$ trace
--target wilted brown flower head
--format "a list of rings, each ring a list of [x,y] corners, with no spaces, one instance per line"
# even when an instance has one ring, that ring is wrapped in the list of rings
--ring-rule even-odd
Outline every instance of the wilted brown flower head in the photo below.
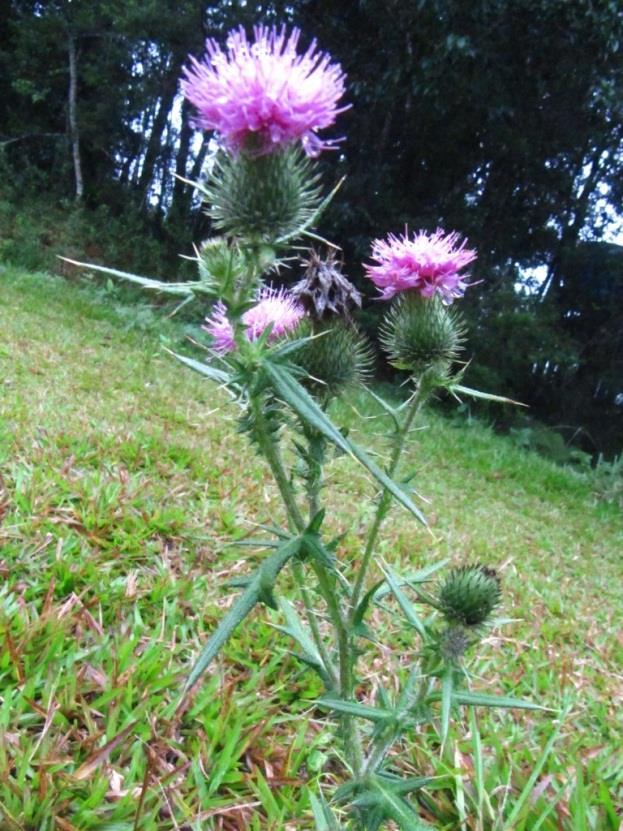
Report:
[[[342,272],[342,263],[338,262],[335,251],[331,249],[324,258],[316,251],[310,248],[308,259],[301,261],[305,267],[304,277],[291,288],[292,293],[304,307],[310,316],[318,321],[331,316],[350,317],[350,309],[354,306],[361,307],[362,298],[361,294]]]

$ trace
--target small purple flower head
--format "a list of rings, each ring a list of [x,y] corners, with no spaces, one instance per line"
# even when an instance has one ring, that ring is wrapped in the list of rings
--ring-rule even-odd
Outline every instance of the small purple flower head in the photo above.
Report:
[[[251,341],[257,340],[271,323],[272,329],[269,337],[270,341],[276,340],[296,328],[305,314],[303,307],[283,288],[275,289],[269,287],[263,289],[260,293],[257,304],[243,314],[242,321],[246,328],[246,336]],[[224,354],[235,350],[234,329],[227,316],[227,309],[220,301],[215,307],[212,315],[206,319],[206,324],[202,327],[214,338],[213,348],[218,352]]]
[[[386,239],[377,239],[372,244],[372,256],[376,263],[364,265],[368,276],[382,292],[382,299],[389,299],[399,292],[416,291],[426,298],[438,294],[445,303],[451,303],[454,299],[462,296],[467,286],[460,271],[476,259],[476,250],[465,248],[466,241],[459,242],[460,238],[457,233],[444,234],[440,228],[433,235],[420,231],[410,238],[407,231],[400,238],[390,233]]]
[[[182,89],[184,96],[196,107],[195,125],[201,129],[218,131],[229,150],[236,151],[245,148],[258,155],[269,153],[280,147],[300,140],[307,155],[316,156],[336,142],[320,140],[316,132],[333,124],[337,115],[348,107],[337,108],[337,102],[343,94],[345,77],[339,64],[332,63],[328,54],[317,51],[316,40],[302,56],[296,53],[300,32],[296,27],[287,38],[285,25],[280,30],[257,25],[254,29],[255,42],[250,44],[242,27],[229,33],[225,52],[213,39],[206,40],[206,56],[200,61],[190,57],[190,66],[185,68]]]

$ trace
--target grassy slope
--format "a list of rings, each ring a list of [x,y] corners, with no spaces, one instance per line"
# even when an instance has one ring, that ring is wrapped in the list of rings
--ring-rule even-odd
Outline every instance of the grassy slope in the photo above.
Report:
[[[249,523],[278,515],[278,502],[263,467],[234,432],[232,410],[214,411],[221,401],[210,384],[174,365],[161,351],[154,326],[143,331],[127,326],[132,314],[60,280],[0,270],[0,517],[0,690],[0,827],[26,829],[132,829],[138,809],[138,828],[311,828],[312,822],[287,823],[308,811],[305,784],[319,776],[328,785],[335,774],[325,755],[331,740],[329,729],[317,720],[306,733],[295,717],[319,692],[315,680],[287,657],[288,641],[267,624],[264,611],[227,647],[225,658],[182,716],[173,716],[183,666],[229,601],[218,585],[245,569],[242,552],[226,544],[249,531]],[[621,739],[621,522],[616,508],[596,502],[588,482],[533,455],[523,453],[480,426],[458,427],[427,413],[411,454],[419,491],[430,499],[435,538],[419,531],[397,507],[386,529],[383,556],[403,567],[445,557],[502,565],[508,616],[520,619],[489,637],[475,666],[481,689],[531,697],[557,709],[568,698],[572,709],[531,795],[512,828],[530,830],[550,805],[542,829],[618,829],[623,767],[618,750]],[[473,785],[479,757],[472,740],[461,738],[443,759],[413,748],[409,762],[452,773],[454,790],[465,802],[466,828],[503,828],[555,725],[550,715],[481,714],[483,779],[492,797],[479,800]],[[348,459],[334,462],[328,497],[340,510],[343,560],[357,556],[358,534],[371,512],[371,486]],[[383,451],[384,420],[363,420],[345,406],[340,413],[360,439]],[[448,790],[437,793],[446,829],[462,827]],[[371,679],[382,682],[385,662],[370,652],[365,659]],[[393,633],[408,659],[406,634]],[[109,753],[96,753],[117,736]]]

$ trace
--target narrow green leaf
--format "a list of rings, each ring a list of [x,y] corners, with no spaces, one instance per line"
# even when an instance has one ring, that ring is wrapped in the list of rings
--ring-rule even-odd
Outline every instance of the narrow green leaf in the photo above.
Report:
[[[458,384],[454,384],[449,387],[450,392],[458,399],[460,393],[474,398],[492,401],[500,403],[524,407],[530,406],[506,397],[488,393],[477,390]]]
[[[534,787],[559,735],[571,705],[567,706],[559,717],[557,726],[551,735],[540,757],[535,765],[529,778],[521,792],[513,804],[513,809],[505,822],[505,828],[512,828],[513,823],[517,820],[524,806],[532,794]]]
[[[382,800],[383,805],[386,816],[394,820],[403,831],[431,831],[431,826],[421,820],[413,808],[387,784],[381,778],[376,778],[374,782],[374,789]]]
[[[400,581],[388,566],[381,566],[381,569],[385,575],[390,590],[396,599],[402,610],[407,620],[416,630],[423,639],[427,639],[427,631],[424,625],[420,619],[413,605],[401,589],[400,586]]]
[[[389,722],[395,718],[395,713],[391,711],[369,706],[354,702],[324,697],[317,700],[317,704],[323,707],[344,714],[362,718],[374,722]]]
[[[376,776],[387,783],[396,794],[402,795],[407,794],[425,787],[438,780],[442,777],[432,777],[428,776],[414,777],[409,777],[405,778],[396,776],[383,771],[379,771]]]
[[[354,615],[353,616],[353,627],[358,627],[363,623],[363,619],[366,613],[370,603],[374,599],[376,599],[375,595],[382,585],[383,585],[385,581],[384,579],[375,583],[365,594],[358,605]]]
[[[407,576],[404,578],[406,585],[411,585],[415,583],[419,583],[428,582],[432,575],[444,567],[450,562],[450,558],[445,559],[419,570],[412,575]]]
[[[225,385],[229,384],[231,380],[229,374],[224,371],[193,359],[174,352],[170,350],[166,349],[167,352],[184,364],[213,381]]]
[[[393,407],[381,397],[374,393],[374,391],[368,387],[366,387],[367,393],[376,401],[386,414],[388,414],[392,419],[397,430],[400,430],[400,421],[398,415],[399,413],[399,409]]]
[[[441,706],[441,744],[443,748],[447,739],[449,729],[451,710],[453,700],[454,678],[454,667],[447,667],[442,677]]]
[[[301,541],[299,537],[294,537],[269,556],[260,566],[250,579],[249,584],[224,617],[206,643],[193,667],[184,687],[184,692],[192,687],[206,670],[240,623],[248,616],[258,602],[269,595],[273,587],[278,574],[288,561],[299,552]]]
[[[477,818],[481,828],[483,824],[483,810],[485,798],[484,768],[481,738],[478,725],[475,708],[471,707],[469,712],[470,724],[470,730],[472,742],[476,791],[476,800]]]
[[[316,826],[316,831],[342,831],[342,827],[338,822],[332,810],[322,794],[317,797],[310,791],[309,798]]]
[[[312,638],[308,633],[294,606],[286,599],[280,598],[279,602],[279,606],[288,626],[283,627],[281,626],[277,627],[295,640],[307,655],[313,659],[315,663],[321,664],[321,661]]]
[[[99,265],[81,262],[65,257],[58,257],[62,260],[77,266],[109,275],[114,276],[129,282],[164,293],[183,296],[192,296],[198,288],[201,292],[201,285],[199,280],[191,283],[185,283],[165,282],[123,271]]]
[[[452,697],[454,702],[458,704],[466,705],[490,707],[513,708],[531,710],[540,710],[544,711],[550,709],[526,700],[510,697],[496,696],[465,691],[455,691]]]
[[[337,447],[357,459],[374,477],[386,489],[423,524],[427,525],[426,519],[407,494],[360,448],[344,436],[333,424],[315,401],[285,367],[265,360],[264,368],[279,395],[297,414],[305,422],[322,434]]]

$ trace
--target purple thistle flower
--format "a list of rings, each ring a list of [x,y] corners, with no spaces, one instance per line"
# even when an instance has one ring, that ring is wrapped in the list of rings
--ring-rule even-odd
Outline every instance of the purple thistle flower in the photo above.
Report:
[[[451,303],[454,299],[462,296],[467,286],[460,271],[476,259],[476,250],[465,248],[466,240],[461,241],[457,232],[445,234],[440,228],[431,236],[420,230],[410,238],[407,231],[400,238],[390,233],[386,239],[377,239],[372,244],[372,258],[376,260],[376,264],[364,264],[367,275],[382,292],[382,299],[388,299],[403,291],[416,291],[428,299],[438,293],[444,302]]]
[[[284,288],[276,289],[269,287],[263,289],[260,293],[257,304],[242,315],[242,321],[246,328],[246,336],[251,341],[258,339],[269,325],[273,325],[268,341],[276,340],[296,328],[306,313],[303,308]],[[206,319],[206,324],[202,327],[214,338],[213,349],[222,354],[235,350],[234,329],[227,316],[227,309],[220,300],[215,306],[212,315]]]
[[[345,76],[339,64],[332,63],[329,54],[318,52],[315,39],[304,54],[298,55],[296,50],[301,32],[295,27],[287,38],[285,25],[280,30],[257,25],[254,29],[255,42],[250,44],[242,27],[229,33],[225,53],[213,38],[206,41],[206,54],[202,62],[190,57],[190,66],[185,68],[181,87],[184,95],[196,108],[195,127],[219,132],[229,150],[247,149],[259,155],[269,153],[282,146],[300,140],[307,155],[316,156],[323,150],[331,147],[336,141],[324,141],[316,135],[316,131],[331,126],[339,113],[348,107],[337,108],[337,102],[343,94]]]

